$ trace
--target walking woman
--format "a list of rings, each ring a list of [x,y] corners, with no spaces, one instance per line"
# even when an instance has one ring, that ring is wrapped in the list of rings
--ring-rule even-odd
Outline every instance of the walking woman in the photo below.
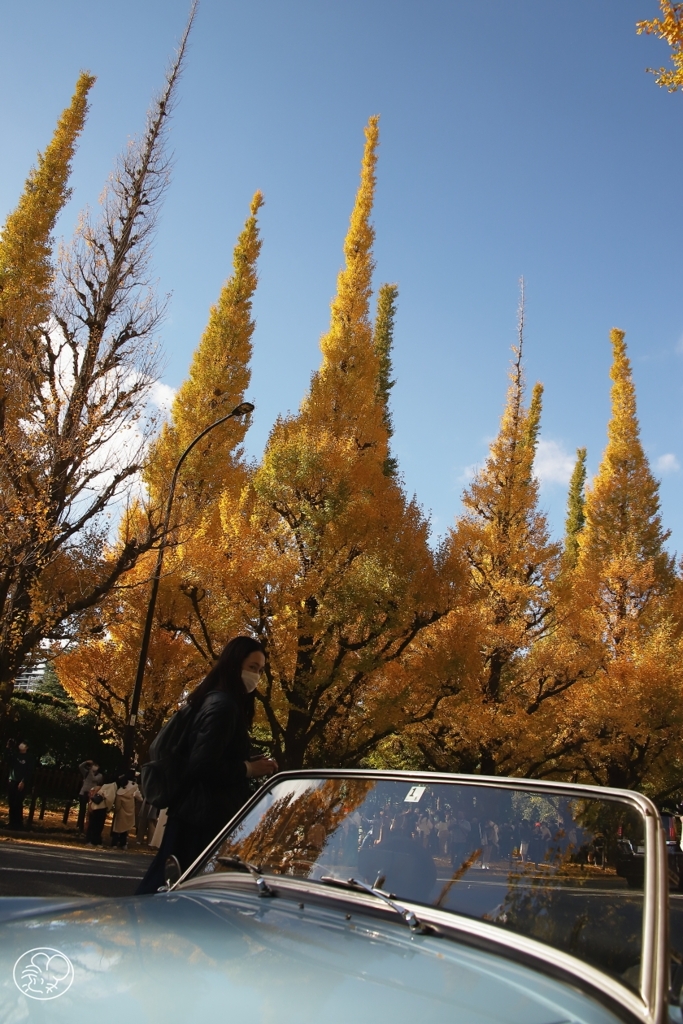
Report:
[[[265,665],[265,652],[261,643],[248,636],[237,636],[227,644],[215,665],[186,700],[194,712],[184,759],[184,781],[177,799],[169,809],[163,843],[138,889],[137,894],[156,892],[164,882],[164,863],[171,854],[176,856],[183,871],[189,866],[249,797],[248,778],[272,775],[277,769],[276,762],[263,756],[252,760],[249,733],[255,710],[255,692]]]

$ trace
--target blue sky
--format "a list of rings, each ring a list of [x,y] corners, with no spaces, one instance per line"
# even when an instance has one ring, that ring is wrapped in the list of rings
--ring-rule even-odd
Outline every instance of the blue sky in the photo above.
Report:
[[[376,208],[377,283],[395,280],[401,289],[395,339],[394,444],[407,487],[431,514],[435,534],[444,533],[459,510],[462,487],[495,433],[505,396],[509,346],[514,341],[519,277],[525,275],[527,294],[527,379],[545,383],[541,452],[542,501],[557,535],[562,532],[566,484],[576,446],[587,445],[590,472],[596,471],[605,442],[609,407],[609,329],[624,328],[634,368],[643,441],[661,485],[663,516],[673,550],[683,551],[683,298],[680,240],[682,236],[683,95],[667,95],[643,69],[667,62],[666,44],[635,35],[635,22],[659,12],[653,0],[202,0],[173,126],[174,178],[161,218],[154,266],[163,292],[171,292],[170,312],[163,333],[166,384],[178,386],[230,265],[232,248],[257,187],[266,197],[251,396],[258,406],[247,449],[258,457],[277,413],[296,409],[319,360],[318,338],[325,329],[360,164],[365,120],[380,112],[382,135]],[[74,165],[75,194],[59,226],[68,236],[81,206],[95,205],[117,151],[143,126],[145,111],[187,17],[187,0],[21,0],[0,0],[3,59],[0,65],[0,219],[14,206],[35,153],[45,145],[83,67],[98,75],[91,113]]]

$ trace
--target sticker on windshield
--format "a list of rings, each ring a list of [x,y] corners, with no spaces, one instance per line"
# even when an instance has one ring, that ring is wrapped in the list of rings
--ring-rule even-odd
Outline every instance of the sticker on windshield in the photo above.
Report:
[[[413,786],[409,791],[405,798],[404,797],[404,802],[419,802],[427,787],[425,786]]]
[[[74,968],[69,958],[60,951],[49,947],[32,948],[20,956],[14,965],[13,976],[15,984],[23,994],[33,999],[48,1000],[56,998],[66,993],[74,981]]]

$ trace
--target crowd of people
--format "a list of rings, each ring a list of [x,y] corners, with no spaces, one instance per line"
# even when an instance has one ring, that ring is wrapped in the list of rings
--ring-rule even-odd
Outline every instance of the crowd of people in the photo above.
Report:
[[[442,815],[428,811],[419,817],[416,828],[424,844],[435,854],[447,859],[455,866],[461,863],[477,850],[481,851],[474,863],[484,870],[490,869],[491,863],[495,861],[511,862],[514,858],[521,862],[542,863],[547,860],[557,829],[545,820],[533,821],[526,817],[498,822],[487,816],[467,818],[461,809],[453,813],[447,811]]]
[[[490,870],[493,863],[510,865],[513,861],[538,865],[554,858],[558,851],[570,848],[578,853],[586,838],[574,824],[564,828],[561,822],[518,815],[498,822],[485,813],[479,815],[456,808],[416,808],[394,807],[388,804],[369,819],[359,818],[359,842],[361,848],[382,843],[391,835],[399,834],[416,841],[433,856],[457,868],[469,859],[471,868]]]
[[[83,781],[78,792],[77,831],[91,847],[103,846],[103,835],[108,816],[112,814],[110,836],[111,847],[123,849],[127,847],[129,834],[135,829],[139,841],[153,845],[153,823],[155,827],[158,810],[145,803],[136,780],[138,773],[133,770],[112,774],[104,773],[96,761],[87,760],[78,766]],[[5,750],[4,759],[7,770],[8,826],[12,830],[20,831],[24,829],[24,802],[30,794],[35,767],[35,760],[29,751],[27,742],[9,740]]]
[[[100,848],[103,844],[103,833],[109,812],[113,812],[110,834],[111,847],[122,849],[127,849],[129,833],[136,828],[139,842],[145,827],[139,822],[141,806],[144,802],[136,780],[137,773],[133,770],[124,772],[115,777],[103,775],[100,771],[100,767],[95,761],[87,760],[78,767],[84,780],[79,795],[79,808],[78,831],[83,834],[86,821],[85,837],[87,845]]]

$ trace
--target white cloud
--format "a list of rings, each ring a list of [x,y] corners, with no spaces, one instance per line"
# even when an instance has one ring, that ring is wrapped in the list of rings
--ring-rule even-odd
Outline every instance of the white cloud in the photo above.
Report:
[[[667,453],[660,456],[656,461],[655,465],[658,472],[664,474],[680,471],[680,464],[675,454],[671,453]]]
[[[561,443],[551,440],[545,440],[541,438],[538,442],[536,455],[534,463],[534,472],[537,478],[544,484],[560,484],[567,485],[571,477],[575,463],[575,456],[566,452]]]
[[[565,486],[569,483],[575,464],[575,455],[568,453],[560,442],[539,438],[534,465],[534,474],[542,484],[560,484]],[[474,463],[464,467],[457,479],[458,483],[468,485],[482,468],[482,463]]]
[[[166,416],[170,414],[171,407],[176,394],[176,390],[168,385],[160,381],[156,381],[150,388],[149,396],[150,402]]]
[[[469,484],[474,478],[481,467],[482,464],[474,463],[464,467],[464,468],[457,478],[457,481],[462,484]]]

